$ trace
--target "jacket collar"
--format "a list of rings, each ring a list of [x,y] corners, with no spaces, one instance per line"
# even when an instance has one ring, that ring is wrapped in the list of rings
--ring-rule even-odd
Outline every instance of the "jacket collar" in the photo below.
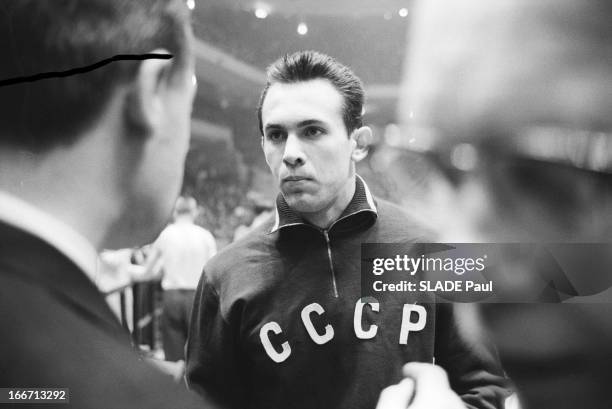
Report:
[[[98,278],[97,273],[97,265],[98,255],[94,247],[89,241],[73,228],[49,214],[44,212],[33,205],[15,196],[0,190],[0,221],[39,238],[58,250],[80,268],[92,282],[96,283]]]
[[[365,181],[358,175],[356,175],[356,185],[355,192],[351,201],[340,216],[334,223],[340,220],[346,219],[354,215],[364,213],[368,213],[376,218],[378,213],[375,201]],[[276,198],[275,218],[275,222],[270,232],[274,232],[291,226],[306,225],[311,225],[302,218],[299,214],[289,207],[281,193]]]

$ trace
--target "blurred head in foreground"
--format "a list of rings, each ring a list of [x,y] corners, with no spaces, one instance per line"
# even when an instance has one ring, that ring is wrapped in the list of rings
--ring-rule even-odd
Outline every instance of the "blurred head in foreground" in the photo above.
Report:
[[[189,7],[181,0],[156,0],[134,1],[120,0],[56,1],[18,0],[0,4],[0,49],[3,57],[0,74],[0,188],[31,203],[74,227],[98,248],[127,247],[152,240],[167,218],[181,186],[184,160],[189,143],[192,102],[195,90]],[[144,58],[153,54],[163,58]]]
[[[406,141],[411,148],[431,153],[438,166],[438,184],[445,184],[453,198],[443,221],[446,241],[606,241],[612,231],[612,218],[607,217],[612,205],[612,43],[612,4],[605,0],[558,0],[444,1],[420,2],[411,40],[400,115],[406,130]]]
[[[607,0],[491,0],[429,0],[418,3],[411,35],[400,113],[405,131],[404,145],[431,158],[431,186],[438,199],[440,240],[448,242],[552,242],[607,243],[612,240],[612,48],[612,3]],[[612,360],[612,338],[611,303],[591,304],[559,304],[487,305],[484,310],[509,375],[517,382],[527,408],[610,407],[612,398],[607,387],[608,362]],[[523,287],[529,291],[529,267],[518,269]]]

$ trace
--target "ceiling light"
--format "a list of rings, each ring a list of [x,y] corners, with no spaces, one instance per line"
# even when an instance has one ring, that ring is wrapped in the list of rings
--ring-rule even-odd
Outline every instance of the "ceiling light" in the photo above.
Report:
[[[402,8],[400,9],[399,9],[398,13],[400,17],[404,17],[403,18],[408,16],[408,9],[406,8]]]
[[[297,29],[298,34],[302,35],[306,35],[308,32],[308,27],[306,23],[302,22],[298,24]]]
[[[462,171],[469,171],[474,170],[476,166],[478,161],[478,154],[475,148],[471,144],[463,143],[453,148],[451,154],[451,162],[453,166]]]
[[[195,0],[188,0],[186,1],[187,7],[191,10],[193,10],[195,7]]]
[[[267,10],[263,8],[259,7],[255,9],[255,16],[260,19],[265,19],[267,16],[268,18],[268,10]]]

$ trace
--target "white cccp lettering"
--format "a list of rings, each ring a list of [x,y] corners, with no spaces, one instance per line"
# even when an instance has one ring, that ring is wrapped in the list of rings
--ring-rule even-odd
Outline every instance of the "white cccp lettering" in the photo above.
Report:
[[[270,341],[269,336],[269,332],[273,332],[278,335],[282,332],[282,330],[279,324],[275,322],[269,322],[262,326],[260,330],[260,339],[265,350],[269,357],[276,363],[280,363],[286,360],[291,354],[291,348],[288,342],[286,340],[281,346],[282,350],[280,353],[275,350]]]
[[[373,324],[366,330],[363,329],[362,324],[363,307],[367,304],[371,306],[372,311],[379,312],[380,306],[378,302],[365,302],[361,299],[356,302],[354,317],[354,330],[357,338],[362,339],[370,339],[375,337],[377,332],[378,326]]]
[[[403,308],[402,321],[400,334],[399,341],[400,344],[407,344],[409,332],[422,331],[426,324],[427,312],[425,308],[419,305],[413,304],[405,304]],[[412,312],[416,312],[418,316],[418,319],[415,323],[410,320]]]
[[[322,335],[318,334],[312,323],[310,317],[311,313],[315,312],[319,315],[321,315],[325,312],[323,308],[320,304],[316,303],[312,303],[303,308],[301,315],[302,320],[307,331],[314,342],[320,345],[324,344],[330,341],[334,336],[334,332],[333,327],[329,324],[325,326],[325,331]]]

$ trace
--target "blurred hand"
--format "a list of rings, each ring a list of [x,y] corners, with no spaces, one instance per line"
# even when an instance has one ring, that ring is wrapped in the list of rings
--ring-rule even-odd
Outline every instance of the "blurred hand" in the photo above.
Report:
[[[414,381],[410,378],[405,378],[397,384],[385,388],[381,393],[376,409],[406,409],[408,406],[413,396],[414,390]]]
[[[185,361],[181,360],[175,362],[169,361],[165,361],[153,358],[147,358],[146,360],[151,364],[164,373],[173,377],[174,381],[177,383],[183,382],[185,371]]]
[[[132,282],[141,282],[159,279],[163,276],[163,259],[161,253],[158,249],[152,247],[146,251],[146,258],[142,260],[142,264],[129,264],[128,271]]]
[[[466,407],[457,394],[451,390],[446,372],[441,367],[426,363],[415,363],[406,364],[403,369],[403,374],[407,377],[399,383],[388,387],[383,390],[376,409],[465,409]]]

